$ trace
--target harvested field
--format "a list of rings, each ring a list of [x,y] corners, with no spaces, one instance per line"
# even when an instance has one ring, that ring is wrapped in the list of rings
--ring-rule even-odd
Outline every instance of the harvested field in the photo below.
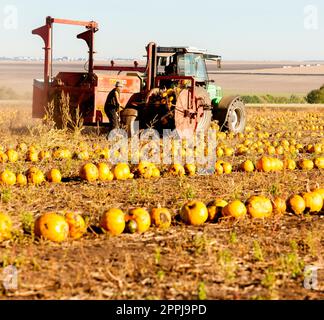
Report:
[[[291,195],[305,192],[313,188],[324,188],[323,168],[306,171],[299,169],[274,172],[243,172],[238,168],[242,162],[249,159],[255,163],[263,154],[267,154],[269,145],[277,148],[286,144],[285,140],[296,149],[272,155],[281,159],[288,157],[296,161],[323,157],[324,147],[324,114],[322,109],[313,109],[288,111],[263,109],[248,109],[248,130],[246,135],[233,137],[220,134],[219,143],[224,147],[233,148],[236,155],[220,157],[233,165],[233,172],[228,174],[188,177],[174,177],[168,174],[166,167],[159,166],[163,177],[156,179],[133,179],[126,181],[97,182],[89,183],[78,179],[80,167],[87,162],[110,162],[93,157],[87,161],[74,159],[40,161],[33,164],[25,160],[25,152],[19,149],[19,158],[17,162],[0,164],[1,170],[8,169],[15,173],[24,172],[33,165],[45,172],[52,168],[58,168],[66,179],[60,184],[45,182],[38,186],[29,184],[25,187],[2,185],[0,189],[1,197],[0,210],[11,217],[14,229],[12,239],[0,243],[0,279],[3,269],[14,265],[18,271],[18,288],[9,291],[1,286],[0,299],[324,299],[324,277],[319,277],[318,290],[304,289],[304,268],[309,265],[324,267],[324,224],[323,213],[295,215],[289,209],[285,214],[259,220],[248,217],[241,221],[226,219],[196,227],[185,225],[178,216],[179,210],[188,200],[195,199],[206,203],[218,197],[228,201],[239,199],[245,202],[250,196],[263,194],[271,199],[277,196],[287,199]],[[55,130],[31,119],[30,108],[17,103],[0,108],[0,138],[3,151],[14,149],[21,143],[51,152],[56,147],[63,147],[77,153],[81,145],[90,151],[107,146],[105,136],[90,129],[79,135]],[[100,218],[104,211],[113,207],[126,211],[134,206],[150,209],[159,205],[168,208],[172,214],[173,220],[171,228],[163,231],[153,227],[144,234],[123,234],[115,237],[102,233],[98,227]],[[42,239],[35,239],[31,227],[36,217],[47,212],[63,212],[67,211],[80,212],[86,219],[90,228],[80,240],[71,240],[58,244]],[[322,145],[322,150],[313,151],[309,146]],[[240,147],[243,143],[247,148],[243,153]],[[254,143],[260,143],[255,149]]]

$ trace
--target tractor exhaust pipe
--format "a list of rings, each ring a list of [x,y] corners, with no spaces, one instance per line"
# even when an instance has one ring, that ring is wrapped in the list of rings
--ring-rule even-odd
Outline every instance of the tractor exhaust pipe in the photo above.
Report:
[[[154,88],[155,88],[155,83],[157,72],[157,45],[153,42],[152,42],[148,44],[147,49],[147,84],[146,89],[148,92]]]

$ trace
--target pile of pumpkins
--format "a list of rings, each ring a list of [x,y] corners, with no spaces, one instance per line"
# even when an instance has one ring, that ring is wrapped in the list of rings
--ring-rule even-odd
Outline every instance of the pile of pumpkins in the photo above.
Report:
[[[297,215],[301,215],[305,213],[318,214],[324,210],[324,188],[319,188],[312,191],[293,195],[287,200],[277,197],[272,200],[262,195],[252,196],[244,203],[239,200],[228,202],[222,199],[216,199],[205,205],[203,202],[194,200],[189,202],[182,206],[179,216],[184,223],[194,226],[200,226],[207,222],[216,222],[221,218],[225,218],[242,219],[248,216],[255,219],[262,219],[269,218],[275,215],[279,216],[284,214],[288,211]],[[100,221],[100,228],[105,232],[111,235],[116,236],[125,232],[133,234],[135,233],[144,234],[153,225],[160,229],[166,230],[171,226],[172,218],[170,211],[166,208],[157,207],[152,209],[150,213],[144,208],[135,208],[131,209],[125,214],[121,209],[115,208],[111,208],[102,215]],[[68,212],[63,215],[55,213],[46,213],[37,218],[34,224],[34,233],[37,237],[56,242],[61,242],[71,239],[75,240],[81,238],[87,231],[87,224],[80,213]],[[8,215],[0,213],[0,241],[11,239],[12,221]]]

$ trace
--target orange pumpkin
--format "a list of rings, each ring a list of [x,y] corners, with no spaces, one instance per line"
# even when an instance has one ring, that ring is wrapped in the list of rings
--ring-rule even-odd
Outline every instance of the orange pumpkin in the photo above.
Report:
[[[27,177],[24,175],[20,173],[20,174],[17,175],[16,179],[16,183],[20,186],[26,186],[27,184]]]
[[[8,170],[4,170],[0,175],[0,180],[2,184],[6,185],[11,186],[16,184],[16,176],[12,171]]]
[[[279,197],[275,197],[273,201],[273,205],[274,213],[279,215],[287,213],[286,212],[287,208],[286,201],[283,199]]]
[[[319,193],[315,192],[309,192],[303,194],[303,198],[305,202],[306,209],[311,213],[317,213],[321,211],[323,206],[323,199],[321,195]]]
[[[195,165],[193,164],[186,164],[184,168],[185,168],[185,171],[188,176],[195,176],[196,174],[197,169]]]
[[[247,213],[247,209],[244,204],[240,201],[238,200],[234,200],[222,209],[222,215],[225,217],[233,217],[237,219],[241,219],[245,217]]]
[[[319,169],[324,169],[324,157],[320,157],[322,158],[316,158],[314,162],[316,167]],[[323,151],[324,153],[324,150]]]
[[[174,176],[185,176],[185,171],[184,167],[180,164],[176,163],[177,164],[174,164],[170,167],[169,172],[170,173]]]
[[[80,177],[84,180],[88,181],[89,182],[93,182],[99,179],[99,171],[96,165],[92,164],[93,163],[88,163],[81,167],[80,172]]]
[[[162,229],[168,229],[171,225],[172,220],[171,215],[168,209],[164,208],[153,208],[151,212],[151,218],[152,224]]]
[[[8,156],[2,151],[0,151],[0,163],[4,163],[8,162]]]
[[[105,163],[100,163],[96,166],[98,167],[99,176],[99,180],[103,182],[110,181],[112,181],[114,179],[114,175],[113,174],[110,170],[109,166]]]
[[[38,185],[42,184],[45,180],[44,173],[43,175],[42,171],[34,167],[31,167],[27,172],[27,177],[28,183],[36,185]]]
[[[272,170],[272,162],[271,158],[267,157],[261,157],[263,158],[259,159],[256,166],[258,171],[267,172],[271,172]]]
[[[26,161],[33,162],[38,162],[39,160],[39,153],[35,150],[31,149],[33,150],[29,150],[26,155]]]
[[[251,196],[247,201],[247,211],[253,218],[260,219],[267,218],[271,216],[273,211],[273,207],[270,199],[267,198],[263,196]]]
[[[65,148],[57,148],[53,153],[53,157],[56,161],[57,160],[72,159],[72,155],[71,151]]]
[[[208,217],[208,210],[206,206],[203,202],[195,201],[191,201],[189,202],[183,206],[180,212],[181,219],[186,223],[194,226],[198,226],[203,224],[207,221]]]
[[[226,162],[223,164],[224,175],[225,174],[231,174],[232,172],[232,165],[230,163]]]
[[[299,195],[292,195],[288,200],[287,207],[294,213],[298,215],[299,215],[303,214],[306,208],[306,205],[304,199]]]
[[[215,199],[217,200],[212,201],[207,205],[208,215],[208,221],[209,221],[213,222],[217,217],[217,216],[221,214],[222,210],[228,204],[225,200],[219,199]]]
[[[12,226],[12,222],[9,216],[5,214],[1,213],[0,214],[0,242],[5,240],[9,240],[11,237]]]
[[[123,211],[119,209],[113,208],[105,212],[101,218],[100,223],[101,228],[110,233],[111,235],[116,236],[121,234],[124,232],[126,224],[125,215]]]
[[[312,160],[304,159],[305,160],[300,160],[298,164],[300,168],[301,169],[306,171],[310,171],[310,170],[314,169],[314,162]]]
[[[241,169],[245,172],[253,172],[255,169],[253,162],[250,160],[245,161],[243,164],[242,162]]]
[[[324,188],[317,188],[319,189],[314,189],[313,192],[315,192],[321,195],[324,201]]]
[[[19,157],[18,152],[14,151],[16,150],[10,149],[8,150],[7,150],[6,154],[8,158],[8,161],[12,163],[14,163],[18,161]]]
[[[295,170],[297,166],[295,161],[291,159],[287,159],[285,162],[285,168],[291,171]]]
[[[40,161],[44,161],[52,159],[51,158],[51,153],[48,151],[43,151],[43,150],[39,152],[38,157]]]
[[[47,174],[47,179],[49,182],[56,183],[60,183],[62,181],[62,177],[61,172],[57,169],[51,169]]]
[[[144,233],[149,230],[149,229],[151,225],[151,219],[150,215],[145,208],[137,208],[135,209],[131,209],[127,215],[126,216],[126,221],[128,228],[130,224],[131,225],[134,225],[134,221],[136,224],[136,232],[139,233]]]
[[[65,219],[61,216],[57,214],[53,213],[46,213],[38,218],[35,223],[34,230],[35,235],[40,238],[44,238],[44,239],[59,243],[67,240],[69,236],[69,225]]]
[[[154,167],[152,171],[152,178],[160,178],[161,174],[159,169],[156,167]]]
[[[70,238],[75,240],[79,239],[86,233],[87,229],[87,227],[85,221],[82,216],[78,213],[69,212],[65,214],[65,219],[69,226],[69,236]]]
[[[126,180],[131,178],[132,176],[130,170],[129,165],[125,163],[122,163],[118,164],[114,167],[113,172],[114,176],[116,180]]]

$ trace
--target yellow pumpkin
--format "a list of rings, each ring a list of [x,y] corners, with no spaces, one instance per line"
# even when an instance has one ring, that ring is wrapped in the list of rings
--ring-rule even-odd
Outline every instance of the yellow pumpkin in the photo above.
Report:
[[[11,239],[12,223],[12,222],[9,216],[5,214],[1,213],[0,214],[0,242],[2,241]]]
[[[185,176],[185,171],[184,167],[180,164],[176,164],[178,163],[174,164],[170,167],[169,172],[174,176]]]
[[[44,239],[59,243],[67,240],[69,236],[69,225],[65,219],[65,218],[57,214],[53,213],[46,213],[38,218],[35,222],[34,231],[35,235],[40,238],[44,238]]]
[[[99,176],[99,180],[103,182],[110,181],[112,181],[114,178],[114,176],[109,167],[106,163],[100,163],[96,166],[98,167]]]
[[[87,150],[83,150],[79,152],[78,151],[75,155],[75,158],[79,160],[83,160],[86,161],[90,159],[90,155],[88,151]]]
[[[39,153],[35,150],[29,150],[26,155],[26,161],[33,162],[38,162],[39,160]]]
[[[232,172],[232,166],[231,164],[226,162],[226,163],[223,164],[223,166],[224,174],[231,174]]]
[[[153,174],[153,171],[155,167],[155,165],[149,162],[145,161],[141,161],[138,166],[137,169],[139,176],[145,179],[149,179],[152,178]]]
[[[323,157],[321,158],[316,158],[314,162],[316,167],[319,169],[324,169],[324,159]]]
[[[0,175],[0,180],[2,184],[10,186],[16,184],[16,176],[12,171],[8,170],[4,170]]]
[[[217,216],[221,214],[222,210],[228,204],[225,200],[219,199],[215,199],[217,200],[212,201],[207,205],[208,213],[208,221],[209,221],[213,222],[217,217]]]
[[[8,162],[8,156],[2,151],[0,151],[0,163],[4,163]]]
[[[161,176],[160,170],[156,167],[154,167],[152,171],[152,178],[160,178]]]
[[[6,154],[8,158],[8,161],[12,163],[14,163],[18,161],[19,157],[18,152],[14,151],[16,150],[10,149],[8,150],[7,150]]]
[[[251,196],[247,201],[247,212],[254,218],[260,219],[267,218],[271,216],[273,211],[273,207],[270,199],[267,198],[263,196]]]
[[[255,169],[253,162],[250,160],[245,161],[243,164],[242,162],[241,169],[245,172],[253,172]]]
[[[62,177],[61,172],[57,169],[51,169],[47,174],[47,179],[49,182],[56,183],[61,183],[62,179]]]
[[[79,213],[67,212],[65,215],[65,219],[69,226],[69,237],[75,240],[79,239],[86,233],[87,229],[87,227],[85,221],[81,215]]]
[[[323,199],[321,195],[319,193],[315,192],[309,192],[303,194],[303,198],[305,202],[306,209],[309,210],[310,213],[317,213],[321,211],[323,206]]]
[[[233,217],[237,219],[240,219],[245,217],[247,213],[247,209],[243,202],[242,202],[238,200],[234,200],[222,209],[222,215],[225,217]]]
[[[196,174],[197,169],[195,165],[193,164],[186,164],[184,168],[185,168],[185,171],[188,176],[195,176]]]
[[[40,185],[41,184],[45,181],[45,177],[42,171],[34,167],[31,167],[27,172],[27,177],[28,183],[36,185]]]
[[[53,153],[53,158],[56,160],[72,159],[72,155],[71,151],[65,148],[57,148]]]
[[[300,160],[298,164],[299,164],[300,169],[307,171],[314,169],[314,162],[312,160],[304,159],[305,160]]]
[[[272,170],[272,162],[271,158],[267,157],[262,157],[262,158],[258,160],[257,165],[257,167],[256,165],[258,171],[267,172],[271,172]]]
[[[306,208],[306,205],[304,199],[299,195],[294,195],[290,197],[288,201],[288,208],[294,213],[298,215],[299,215],[303,214]]]
[[[291,171],[295,170],[297,166],[295,161],[291,159],[287,159],[285,162],[285,168]]]
[[[51,153],[48,151],[43,151],[43,150],[39,152],[38,157],[40,161],[44,161],[52,159],[51,158]]]
[[[170,213],[168,209],[164,208],[153,208],[151,212],[151,218],[152,224],[162,229],[167,229],[171,226],[172,218]]]
[[[114,176],[116,180],[126,180],[131,178],[132,176],[130,170],[129,165],[125,163],[122,163],[118,164],[114,167],[113,172]]]
[[[101,228],[110,233],[111,235],[116,236],[121,234],[124,232],[126,225],[125,215],[123,211],[119,209],[113,208],[105,212],[101,218],[100,223]]]
[[[25,152],[23,153],[27,152],[28,148],[29,147],[25,144],[27,143],[19,143],[16,148],[17,151],[20,152]]]
[[[208,210],[205,204],[199,201],[191,201],[189,202],[183,206],[180,212],[181,219],[186,223],[194,226],[198,226],[203,224],[207,221],[208,217]]]
[[[149,229],[151,225],[151,219],[150,215],[145,208],[137,208],[135,209],[131,209],[127,215],[126,216],[126,221],[127,225],[131,224],[136,223],[136,228],[135,232],[140,233],[144,233],[149,230]]]
[[[89,182],[93,182],[99,179],[99,171],[96,165],[92,164],[93,163],[88,163],[81,167],[80,172],[80,177],[84,180],[88,181]]]
[[[286,201],[280,197],[275,197],[273,201],[273,205],[274,213],[279,215],[287,213],[286,212],[287,208]]]
[[[21,173],[17,175],[16,179],[16,183],[20,186],[26,186],[27,184],[27,178],[23,173],[22,175]]]
[[[284,164],[280,159],[274,158],[272,160],[272,171],[282,171],[284,168]]]
[[[319,189],[314,189],[313,192],[315,192],[321,195],[324,201],[324,188],[317,188]]]

